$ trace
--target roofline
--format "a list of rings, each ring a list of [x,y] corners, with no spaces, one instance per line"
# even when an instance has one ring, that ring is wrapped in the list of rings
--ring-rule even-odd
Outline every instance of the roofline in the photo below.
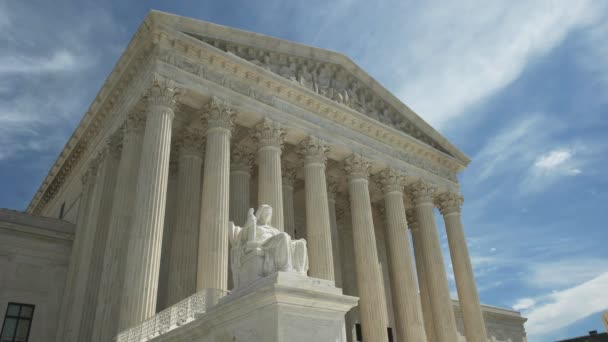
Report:
[[[339,64],[366,83],[372,90],[389,102],[401,113],[405,115],[420,129],[431,137],[465,167],[472,161],[469,157],[429,124],[421,117],[377,81],[362,68],[347,56],[341,53],[266,35],[191,18],[151,9],[145,21],[149,20],[154,24],[165,24],[183,32],[190,33],[258,48],[262,45],[267,49],[287,54],[294,54],[294,48],[303,48],[310,49],[316,59]]]
[[[409,119],[449,152],[453,154],[454,159],[461,164],[464,169],[470,162],[470,158],[452,144],[424,120],[381,85],[348,57],[340,53],[289,41],[257,33],[234,28],[155,10],[151,10],[145,17],[131,38],[127,46],[104,81],[92,102],[45,177],[27,207],[26,212],[30,214],[36,214],[36,209],[50,186],[70,158],[72,153],[92,126],[103,108],[133,56],[134,51],[151,30],[153,26],[165,24],[179,30],[180,28],[187,32],[255,47],[250,40],[242,39],[228,39],[225,32],[236,33],[237,38],[245,37],[249,39],[266,41],[264,45],[270,44],[275,45],[274,50],[283,53],[294,53],[287,48],[306,48],[314,52],[314,58],[342,65],[355,75],[366,80],[372,91],[379,91],[384,94],[401,113],[410,113]]]

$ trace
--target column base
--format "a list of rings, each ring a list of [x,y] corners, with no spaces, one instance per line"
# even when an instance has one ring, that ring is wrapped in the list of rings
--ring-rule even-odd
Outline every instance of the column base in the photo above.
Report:
[[[357,304],[359,298],[343,295],[341,289],[334,287],[333,282],[309,277],[294,273],[278,272],[267,277],[260,279],[245,287],[241,288],[219,300],[218,304],[205,313],[200,315],[192,322],[153,339],[153,341],[165,341],[236,342],[302,342],[319,341],[346,342],[344,323],[344,314]]]

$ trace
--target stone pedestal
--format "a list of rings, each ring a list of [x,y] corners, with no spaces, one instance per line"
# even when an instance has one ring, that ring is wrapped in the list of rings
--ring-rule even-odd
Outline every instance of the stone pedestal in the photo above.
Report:
[[[199,316],[192,322],[153,339],[155,341],[243,342],[299,342],[322,341],[341,342],[345,341],[344,316],[347,311],[357,305],[358,298],[342,295],[340,288],[334,287],[333,281],[311,278],[293,273],[278,272],[240,289],[221,299],[218,304],[205,313]]]

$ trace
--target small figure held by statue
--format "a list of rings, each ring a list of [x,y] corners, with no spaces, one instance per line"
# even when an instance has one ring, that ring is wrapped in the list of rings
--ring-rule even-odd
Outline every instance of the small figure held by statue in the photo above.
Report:
[[[308,268],[308,259],[306,242],[304,239],[294,240],[287,234],[271,226],[272,206],[261,204],[255,216],[253,208],[249,209],[246,222],[243,227],[235,226],[233,222],[229,222],[229,229],[231,248],[231,266],[235,289],[244,286],[259,278],[265,277],[278,271],[287,272],[294,272],[306,275]]]

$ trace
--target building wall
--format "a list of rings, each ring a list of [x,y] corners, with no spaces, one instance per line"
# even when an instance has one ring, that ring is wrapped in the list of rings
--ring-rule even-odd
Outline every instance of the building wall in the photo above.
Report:
[[[73,235],[73,225],[64,221],[33,216],[0,208],[0,319],[3,323],[8,303],[12,302],[35,305],[35,309],[30,332],[30,341],[50,341],[54,337],[58,322],[59,313],[71,250]]]

